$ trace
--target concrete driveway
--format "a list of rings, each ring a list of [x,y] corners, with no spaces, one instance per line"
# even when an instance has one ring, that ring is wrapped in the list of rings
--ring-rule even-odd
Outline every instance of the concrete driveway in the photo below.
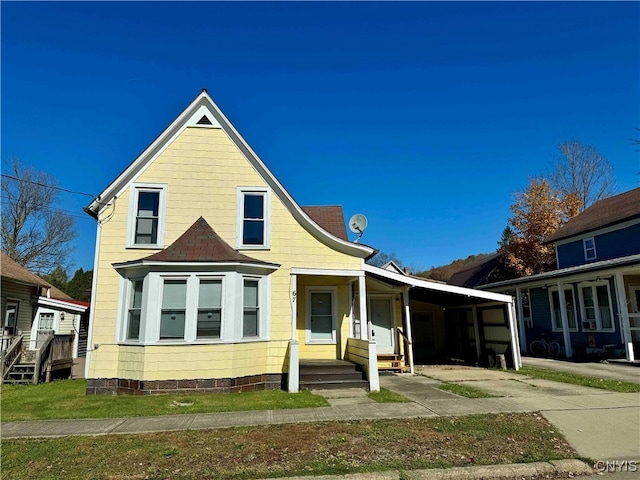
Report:
[[[430,410],[437,415],[461,415],[479,413],[522,412],[539,411],[564,434],[580,455],[595,460],[640,460],[640,393],[621,393],[537,379],[502,371],[460,366],[426,366],[417,368],[418,375],[381,375],[381,386],[399,393]],[[476,388],[497,397],[471,399],[438,390],[442,382],[458,383]]]
[[[523,365],[558,370],[582,375],[593,376],[636,383],[640,383],[640,363],[634,363],[632,364],[613,361],[608,363],[592,362],[577,363],[563,360],[529,357],[523,357]]]

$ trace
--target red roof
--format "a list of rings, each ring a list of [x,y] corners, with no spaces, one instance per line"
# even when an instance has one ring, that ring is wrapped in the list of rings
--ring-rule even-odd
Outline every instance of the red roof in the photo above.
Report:
[[[348,241],[347,231],[346,230],[342,207],[340,206],[303,206],[302,209],[312,220],[325,230],[338,238]]]
[[[554,233],[545,240],[545,243],[549,243],[591,231],[595,230],[640,217],[640,187],[617,195],[604,199],[592,205],[563,225]]]
[[[163,250],[144,258],[143,260],[150,261],[173,262],[230,262],[253,263],[267,263],[240,253],[234,249],[221,238],[216,233],[202,216],[172,244]]]

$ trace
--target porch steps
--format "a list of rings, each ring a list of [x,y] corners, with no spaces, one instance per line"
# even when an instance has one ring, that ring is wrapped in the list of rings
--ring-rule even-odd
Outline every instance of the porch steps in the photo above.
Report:
[[[393,371],[402,372],[405,367],[403,365],[403,355],[391,354],[377,354],[378,364],[378,371]]]
[[[12,369],[8,374],[6,378],[3,383],[8,384],[29,384],[33,383],[33,378],[35,374],[35,364],[22,363],[14,365]]]
[[[299,365],[300,383],[300,389],[313,390],[339,389],[358,388],[368,389],[369,384],[360,366],[346,361],[336,360],[302,360]]]

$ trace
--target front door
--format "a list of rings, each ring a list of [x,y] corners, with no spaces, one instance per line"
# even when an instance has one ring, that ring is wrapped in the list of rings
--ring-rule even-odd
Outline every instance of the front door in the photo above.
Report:
[[[391,354],[395,353],[394,329],[393,314],[393,301],[392,297],[370,297],[369,304],[369,309],[371,317],[373,335],[377,348],[377,353],[382,354]]]

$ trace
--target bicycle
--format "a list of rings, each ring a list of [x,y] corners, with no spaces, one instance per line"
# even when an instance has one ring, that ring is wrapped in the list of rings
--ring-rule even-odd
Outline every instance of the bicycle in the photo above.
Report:
[[[548,341],[547,336],[543,333],[539,340],[532,341],[529,347],[529,351],[535,356],[546,356],[556,358],[560,355],[561,348],[559,343],[555,340]]]

